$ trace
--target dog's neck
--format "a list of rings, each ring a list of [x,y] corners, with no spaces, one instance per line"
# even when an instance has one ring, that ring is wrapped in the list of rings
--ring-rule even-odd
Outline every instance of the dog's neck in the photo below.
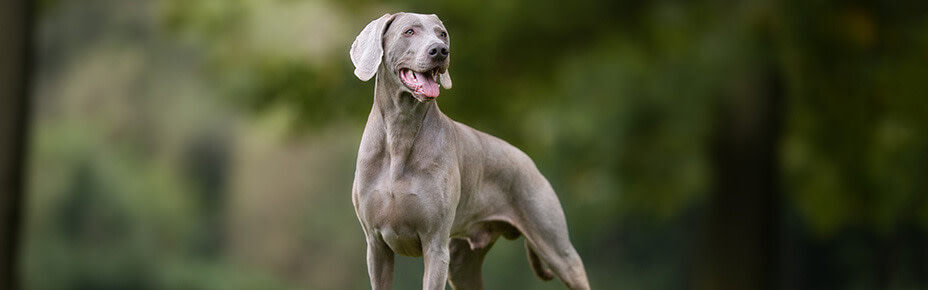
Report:
[[[435,101],[421,102],[407,92],[403,91],[400,82],[387,78],[395,78],[392,72],[381,66],[376,76],[375,83],[375,93],[373,110],[381,117],[384,134],[386,150],[391,160],[391,167],[402,167],[417,139],[418,135],[430,120],[430,116],[439,112]],[[402,168],[393,168],[396,173],[402,172]]]

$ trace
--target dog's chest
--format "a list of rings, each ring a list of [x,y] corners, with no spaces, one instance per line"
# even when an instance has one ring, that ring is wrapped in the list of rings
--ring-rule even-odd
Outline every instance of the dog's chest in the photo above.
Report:
[[[362,207],[368,206],[372,210],[386,210],[395,211],[397,215],[405,213],[427,210],[431,208],[440,207],[452,198],[453,189],[448,175],[444,172],[430,172],[418,169],[391,167],[389,161],[371,162],[364,170],[369,172],[359,174],[357,193]]]
[[[439,164],[439,160],[419,160],[419,162],[409,162],[397,163],[397,157],[389,154],[387,150],[378,147],[379,150],[370,150],[365,154],[359,154],[355,192],[358,203],[358,215],[368,223],[370,231],[388,228],[397,233],[425,231],[430,226],[422,222],[432,221],[448,212],[459,195],[459,179],[450,168],[438,166],[428,166],[432,164]]]
[[[358,191],[358,214],[369,233],[375,235],[380,234],[394,252],[409,256],[417,256],[421,255],[420,237],[425,236],[439,228],[435,225],[443,224],[439,220],[444,220],[447,213],[452,212],[451,197],[448,188],[430,178],[424,178],[413,175],[403,175],[398,179],[391,178],[388,174],[382,174],[366,186],[362,186]]]

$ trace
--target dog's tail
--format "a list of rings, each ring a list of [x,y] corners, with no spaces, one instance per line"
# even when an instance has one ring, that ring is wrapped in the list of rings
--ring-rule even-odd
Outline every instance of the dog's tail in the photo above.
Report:
[[[554,275],[551,270],[546,267],[540,258],[534,250],[526,238],[525,243],[524,243],[528,260],[536,276],[545,281],[553,280]]]

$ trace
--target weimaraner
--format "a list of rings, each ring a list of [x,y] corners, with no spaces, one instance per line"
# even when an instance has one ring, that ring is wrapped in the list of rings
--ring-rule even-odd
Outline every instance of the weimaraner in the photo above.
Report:
[[[532,269],[541,279],[550,280],[556,275],[571,289],[589,289],[586,273],[580,257],[570,242],[564,213],[555,192],[527,155],[507,142],[454,121],[440,111],[435,100],[439,94],[439,84],[449,90],[452,84],[449,73],[449,36],[438,16],[407,13],[387,14],[369,23],[357,37],[351,47],[350,54],[358,78],[366,82],[376,74],[374,101],[360,144],[352,193],[353,203],[367,241],[367,265],[373,289],[392,289],[394,253],[415,257],[424,256],[425,271],[422,289],[444,289],[448,279],[453,289],[483,289],[481,265],[486,254],[500,235],[512,240],[524,234],[526,252]]]

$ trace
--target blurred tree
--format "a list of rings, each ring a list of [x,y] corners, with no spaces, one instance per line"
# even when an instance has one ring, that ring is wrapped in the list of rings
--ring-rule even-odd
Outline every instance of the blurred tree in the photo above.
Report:
[[[186,150],[184,157],[188,171],[185,175],[192,177],[191,181],[196,188],[195,192],[199,195],[196,201],[199,207],[200,222],[196,252],[210,258],[217,258],[223,252],[226,226],[224,219],[227,215],[226,210],[228,202],[228,180],[231,164],[230,160],[231,141],[226,129],[220,126],[215,126],[204,130],[197,135]]]
[[[0,53],[3,57],[0,63],[0,289],[17,289],[20,285],[19,272],[17,268],[22,218],[22,203],[24,192],[25,153],[27,148],[28,124],[30,108],[28,95],[32,72],[31,59],[32,3],[28,1],[4,1],[0,6]]]
[[[928,101],[924,96],[928,84],[921,79],[928,71],[928,3],[916,1],[889,3],[857,1],[836,1],[814,2],[793,1],[782,4],[777,19],[783,29],[779,32],[788,87],[789,102],[783,147],[784,185],[790,207],[801,217],[802,233],[808,233],[810,242],[798,243],[816,250],[804,252],[807,256],[789,267],[794,273],[788,279],[805,280],[804,284],[832,288],[859,287],[877,289],[925,287],[924,273],[928,266],[928,246],[925,242],[928,206],[925,178],[928,161]],[[804,275],[798,273],[826,267],[821,275]]]
[[[724,94],[717,115],[714,135],[711,139],[712,175],[712,190],[708,200],[707,239],[700,256],[702,263],[697,280],[699,289],[779,289],[779,254],[781,235],[781,184],[778,146],[781,142],[785,95],[780,72],[772,58],[776,56],[769,49],[771,41],[769,28],[760,27],[755,37],[761,38],[757,49],[762,55],[740,75],[732,81],[730,91]]]

